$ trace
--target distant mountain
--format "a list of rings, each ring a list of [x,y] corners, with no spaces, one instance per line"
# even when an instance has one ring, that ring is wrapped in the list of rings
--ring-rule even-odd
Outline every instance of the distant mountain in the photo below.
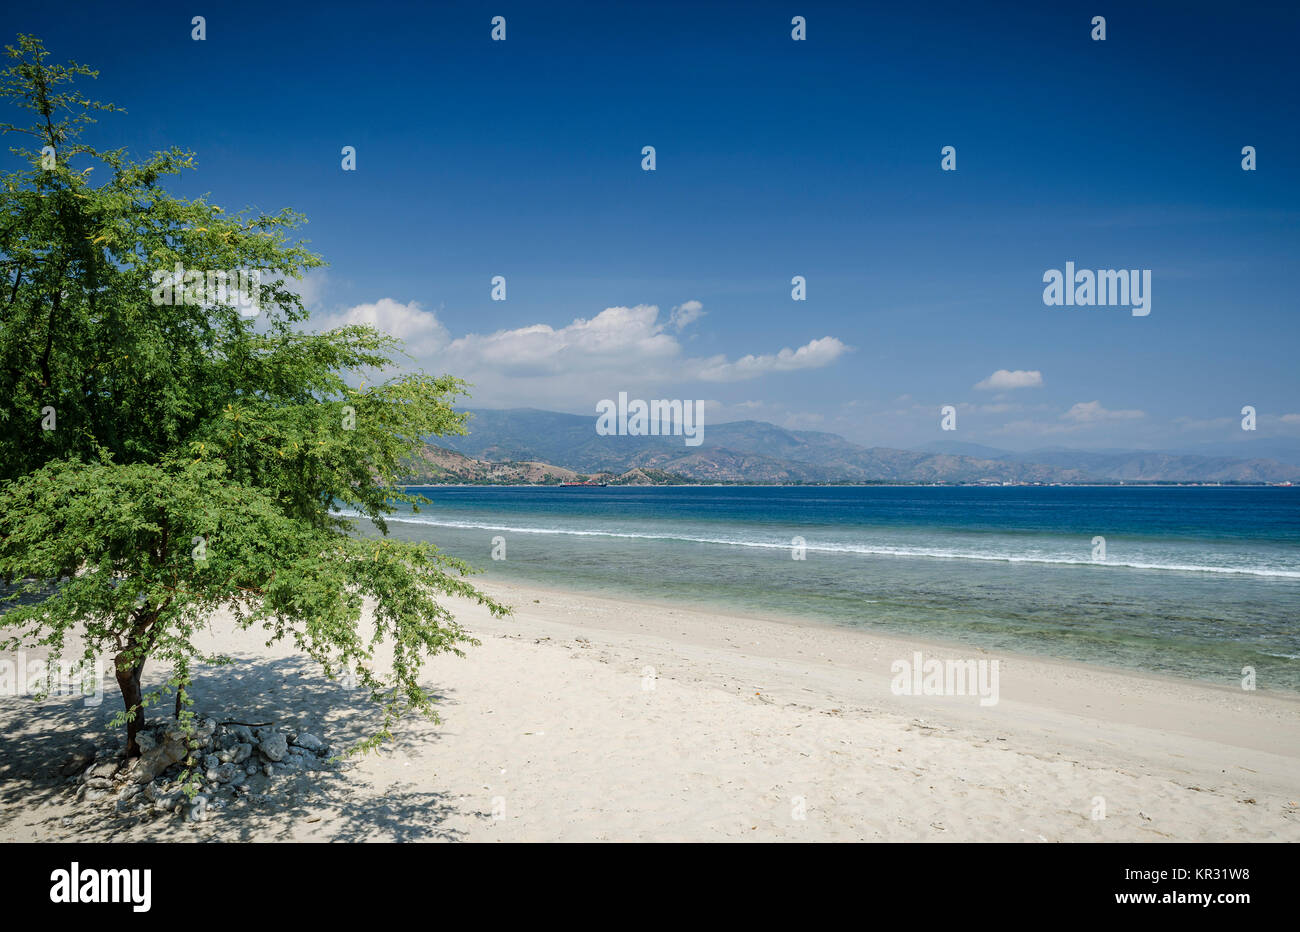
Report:
[[[1115,481],[1160,482],[1232,482],[1249,483],[1300,482],[1300,467],[1268,459],[1134,451],[1087,452],[1059,448],[1022,454],[971,443],[945,441],[920,451],[861,446],[829,432],[788,430],[766,422],[744,421],[706,425],[701,446],[686,446],[682,437],[600,436],[595,433],[595,417],[529,409],[473,410],[467,437],[430,437],[431,441],[474,462],[432,461],[443,470],[444,479],[430,473],[433,481],[571,481],[573,476],[605,477],[619,481],[674,482],[831,483],[835,482],[964,483],[1081,483]]]
[[[1187,453],[1148,451],[1083,451],[1060,448],[1015,452],[957,442],[937,442],[928,446],[928,450],[966,451],[976,447],[984,457],[1001,462],[1032,463],[1082,470],[1091,474],[1126,481],[1275,483],[1300,481],[1300,465],[1258,456],[1243,458],[1222,455],[1212,456]],[[1244,447],[1242,453],[1255,449],[1254,442],[1218,446]]]
[[[1080,470],[884,448],[864,448],[832,433],[787,430],[765,422],[748,421],[706,426],[702,445],[688,448],[681,437],[598,436],[592,417],[526,409],[473,411],[469,436],[432,438],[439,445],[479,461],[560,463],[577,473],[621,475],[636,468],[654,476],[671,475],[698,482],[816,483],[833,482],[1084,482],[1098,479]]]
[[[1300,442],[1262,438],[1256,438],[1243,431],[1243,439],[1238,441],[1203,444],[1172,452],[1243,459],[1268,459],[1294,466],[1300,466]]]
[[[947,440],[934,442],[921,447],[921,451],[954,455],[965,455],[985,459],[996,460],[1016,455],[1010,451],[970,442],[964,442]]]

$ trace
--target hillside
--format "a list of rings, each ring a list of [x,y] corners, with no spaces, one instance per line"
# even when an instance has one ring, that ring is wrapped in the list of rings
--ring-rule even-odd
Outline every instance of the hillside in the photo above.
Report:
[[[1083,451],[1057,448],[1022,452],[1007,451],[973,444],[937,443],[929,446],[928,450],[980,456],[997,462],[1036,463],[1050,466],[1076,468],[1098,476],[1126,481],[1262,483],[1300,482],[1300,465],[1261,456],[1243,457],[1152,451]],[[1240,443],[1234,447],[1248,449],[1255,444]]]
[[[414,475],[408,482],[412,485],[469,484],[514,485],[554,485],[566,482],[592,481],[615,485],[685,484],[691,480],[679,474],[652,469],[632,468],[621,473],[582,473],[563,467],[536,461],[514,461],[496,462],[473,458],[438,446],[426,445],[417,463],[413,465]]]
[[[467,437],[436,437],[436,442],[464,459],[432,455],[429,481],[482,482],[563,482],[588,477],[610,482],[833,483],[992,483],[1205,482],[1269,483],[1300,482],[1300,467],[1270,459],[1153,452],[1092,452],[1055,449],[1025,454],[947,440],[920,451],[861,446],[830,432],[788,430],[766,422],[742,421],[706,426],[702,445],[688,448],[681,437],[599,436],[594,429],[594,417],[530,409],[474,410]]]
[[[416,484],[456,483],[461,484],[553,484],[585,478],[572,470],[542,462],[530,461],[490,462],[469,457],[454,451],[434,446],[426,446],[415,469],[417,478],[412,481]]]

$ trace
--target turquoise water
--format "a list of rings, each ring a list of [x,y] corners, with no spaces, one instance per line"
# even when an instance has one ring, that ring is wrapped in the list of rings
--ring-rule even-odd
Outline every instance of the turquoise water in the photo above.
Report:
[[[433,501],[417,514],[405,506],[390,525],[394,538],[428,540],[484,569],[486,578],[621,595],[679,605],[757,612],[936,638],[1240,685],[1242,667],[1255,667],[1259,688],[1300,690],[1300,489],[1226,488],[655,487],[651,488],[437,487],[418,490]],[[505,538],[506,560],[491,560],[492,539]],[[795,537],[803,538],[805,559],[793,559]],[[1104,537],[1104,560],[1093,542]]]

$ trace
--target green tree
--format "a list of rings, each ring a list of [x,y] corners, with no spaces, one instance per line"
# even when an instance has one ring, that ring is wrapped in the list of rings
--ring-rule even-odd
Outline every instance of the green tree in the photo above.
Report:
[[[21,35],[0,78],[0,98],[32,114],[31,125],[0,124],[28,144],[11,150],[31,166],[0,175],[0,578],[12,586],[0,624],[4,647],[44,644],[57,659],[75,630],[84,641],[84,659],[111,654],[123,699],[129,753],[135,754],[145,708],[174,692],[176,717],[192,729],[191,675],[196,662],[226,662],[203,653],[194,640],[216,608],[230,607],[240,627],[264,626],[271,642],[288,639],[335,678],[348,669],[384,711],[381,727],[363,746],[383,741],[396,717],[411,710],[436,718],[430,696],[417,682],[424,659],[474,642],[437,597],[468,596],[500,616],[509,610],[468,584],[469,567],[428,545],[389,541],[384,518],[397,502],[420,503],[398,485],[426,436],[464,432],[465,415],[452,409],[465,384],[450,376],[394,375],[400,343],[366,326],[305,333],[306,311],[290,283],[323,261],[290,236],[303,219],[291,212],[229,214],[203,198],[188,200],[168,194],[161,182],[192,167],[192,154],[173,149],[133,162],[124,150],[98,151],[80,140],[94,113],[117,109],[88,99],[72,85],[97,73],[79,64],[53,65],[39,40]],[[199,290],[212,270],[258,270],[261,278],[244,290]],[[140,680],[147,660],[171,670],[166,685],[144,693]],[[363,538],[336,511],[352,511],[372,521],[384,536]],[[374,629],[361,624],[365,605],[373,605]],[[381,643],[391,649],[391,663],[375,661]]]

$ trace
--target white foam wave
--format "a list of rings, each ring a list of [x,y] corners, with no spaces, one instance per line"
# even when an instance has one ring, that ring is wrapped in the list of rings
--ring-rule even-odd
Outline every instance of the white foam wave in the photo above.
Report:
[[[890,556],[1037,564],[1132,569],[1154,571],[1210,573],[1278,578],[1300,579],[1300,570],[1288,570],[1265,566],[1237,566],[1109,560],[1103,562],[1050,554],[1018,554],[1001,552],[866,544],[818,543],[809,541],[805,546],[807,551],[875,556]],[[503,531],[507,533],[669,541],[759,549],[790,550],[791,544],[787,541],[716,537],[557,527],[537,527],[458,521],[418,516],[392,516],[387,521],[459,529]],[[357,512],[341,511],[335,513],[345,517],[361,517]]]

